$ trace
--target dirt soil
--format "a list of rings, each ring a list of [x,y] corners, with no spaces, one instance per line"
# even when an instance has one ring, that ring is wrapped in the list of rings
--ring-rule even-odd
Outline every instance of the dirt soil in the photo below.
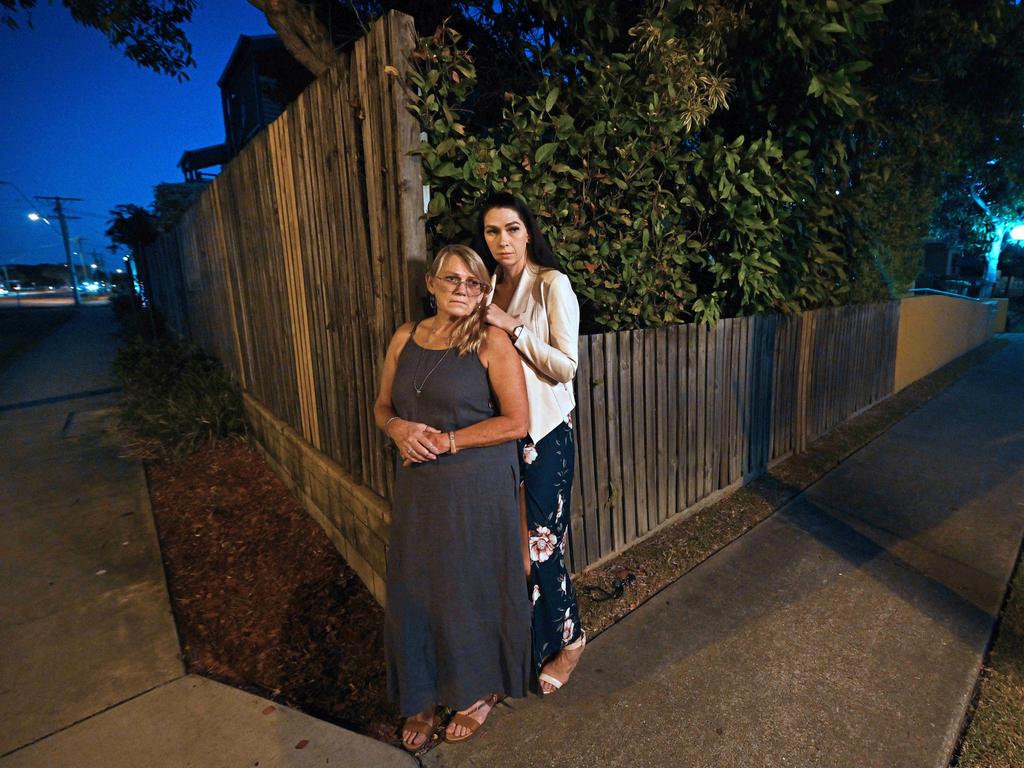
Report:
[[[397,709],[387,702],[382,632],[383,612],[316,523],[307,514],[254,448],[242,441],[229,440],[175,463],[152,463],[146,468],[174,610],[189,671],[242,687],[390,744],[399,745]],[[762,520],[846,458],[1005,344],[995,340],[837,427],[803,454],[787,459],[743,488],[711,499],[609,561],[574,578],[584,625],[591,637],[604,630]]]
[[[244,688],[358,732],[396,744],[397,710],[387,703],[383,645],[383,611],[324,534],[255,449],[243,441],[233,440],[202,450],[176,463],[152,463],[147,466],[150,494],[187,670]]]

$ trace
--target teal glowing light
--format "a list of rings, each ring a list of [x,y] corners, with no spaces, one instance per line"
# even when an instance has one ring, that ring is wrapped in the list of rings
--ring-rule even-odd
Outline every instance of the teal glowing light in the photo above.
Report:
[[[1020,224],[1013,227],[1010,231],[1010,238],[1019,241],[1024,240],[1024,224]]]

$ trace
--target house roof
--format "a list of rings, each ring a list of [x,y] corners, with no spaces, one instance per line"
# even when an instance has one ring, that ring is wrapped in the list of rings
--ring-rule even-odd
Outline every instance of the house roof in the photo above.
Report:
[[[234,49],[217,83],[220,88],[234,75],[236,70],[250,53],[274,50],[285,48],[278,35],[272,34],[252,36],[243,34],[239,36]]]
[[[223,143],[200,148],[185,150],[177,164],[183,171],[198,170],[216,165],[222,165],[228,162],[231,157],[228,144]]]

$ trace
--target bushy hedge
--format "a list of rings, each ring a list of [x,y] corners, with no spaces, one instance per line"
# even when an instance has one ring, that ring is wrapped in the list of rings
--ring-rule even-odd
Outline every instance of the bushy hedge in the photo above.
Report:
[[[472,55],[449,28],[421,40],[411,81],[418,94],[412,106],[427,136],[419,151],[431,196],[427,217],[439,242],[468,240],[477,203],[491,191],[506,189],[522,195],[533,207],[583,305],[585,324],[593,328],[620,329],[772,311],[790,311],[888,295],[859,227],[859,212],[876,178],[856,164],[855,133],[864,127],[859,78],[868,66],[858,47],[869,25],[882,19],[882,3],[869,0],[799,1],[757,10],[728,2],[700,3],[650,2],[647,19],[628,31],[629,44],[607,45],[610,36],[625,34],[606,28],[588,3],[584,22],[600,29],[592,46],[582,34],[577,50],[544,52],[536,90],[526,94],[506,94],[507,105],[500,125],[469,127],[477,87]],[[735,101],[743,103],[744,115],[728,112]]]

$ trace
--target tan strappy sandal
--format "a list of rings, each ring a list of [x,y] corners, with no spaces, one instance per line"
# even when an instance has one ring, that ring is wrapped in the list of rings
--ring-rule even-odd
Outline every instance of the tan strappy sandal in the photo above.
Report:
[[[542,690],[543,695],[553,694],[568,682],[579,661],[579,657],[565,680],[561,680],[549,674],[542,672],[538,675],[539,680],[552,686],[553,690]],[[561,651],[581,649],[581,654],[586,645],[586,635],[584,631],[577,640],[563,647]]]
[[[466,713],[457,713],[453,715],[449,724],[455,724],[466,728],[469,732],[462,736],[452,736],[446,729],[445,734],[445,740],[449,743],[458,743],[463,742],[473,737],[477,731],[483,724],[468,716],[486,705],[491,705],[487,715],[489,717],[494,708],[502,699],[494,693],[480,701]],[[484,722],[488,719],[485,717]]]
[[[402,729],[403,733],[402,748],[409,752],[416,752],[423,748],[430,742],[436,727],[436,715],[432,715],[430,722],[418,719],[414,716],[407,718],[403,724]],[[405,732],[410,732],[425,737],[423,741],[415,745],[406,742],[404,735]]]

